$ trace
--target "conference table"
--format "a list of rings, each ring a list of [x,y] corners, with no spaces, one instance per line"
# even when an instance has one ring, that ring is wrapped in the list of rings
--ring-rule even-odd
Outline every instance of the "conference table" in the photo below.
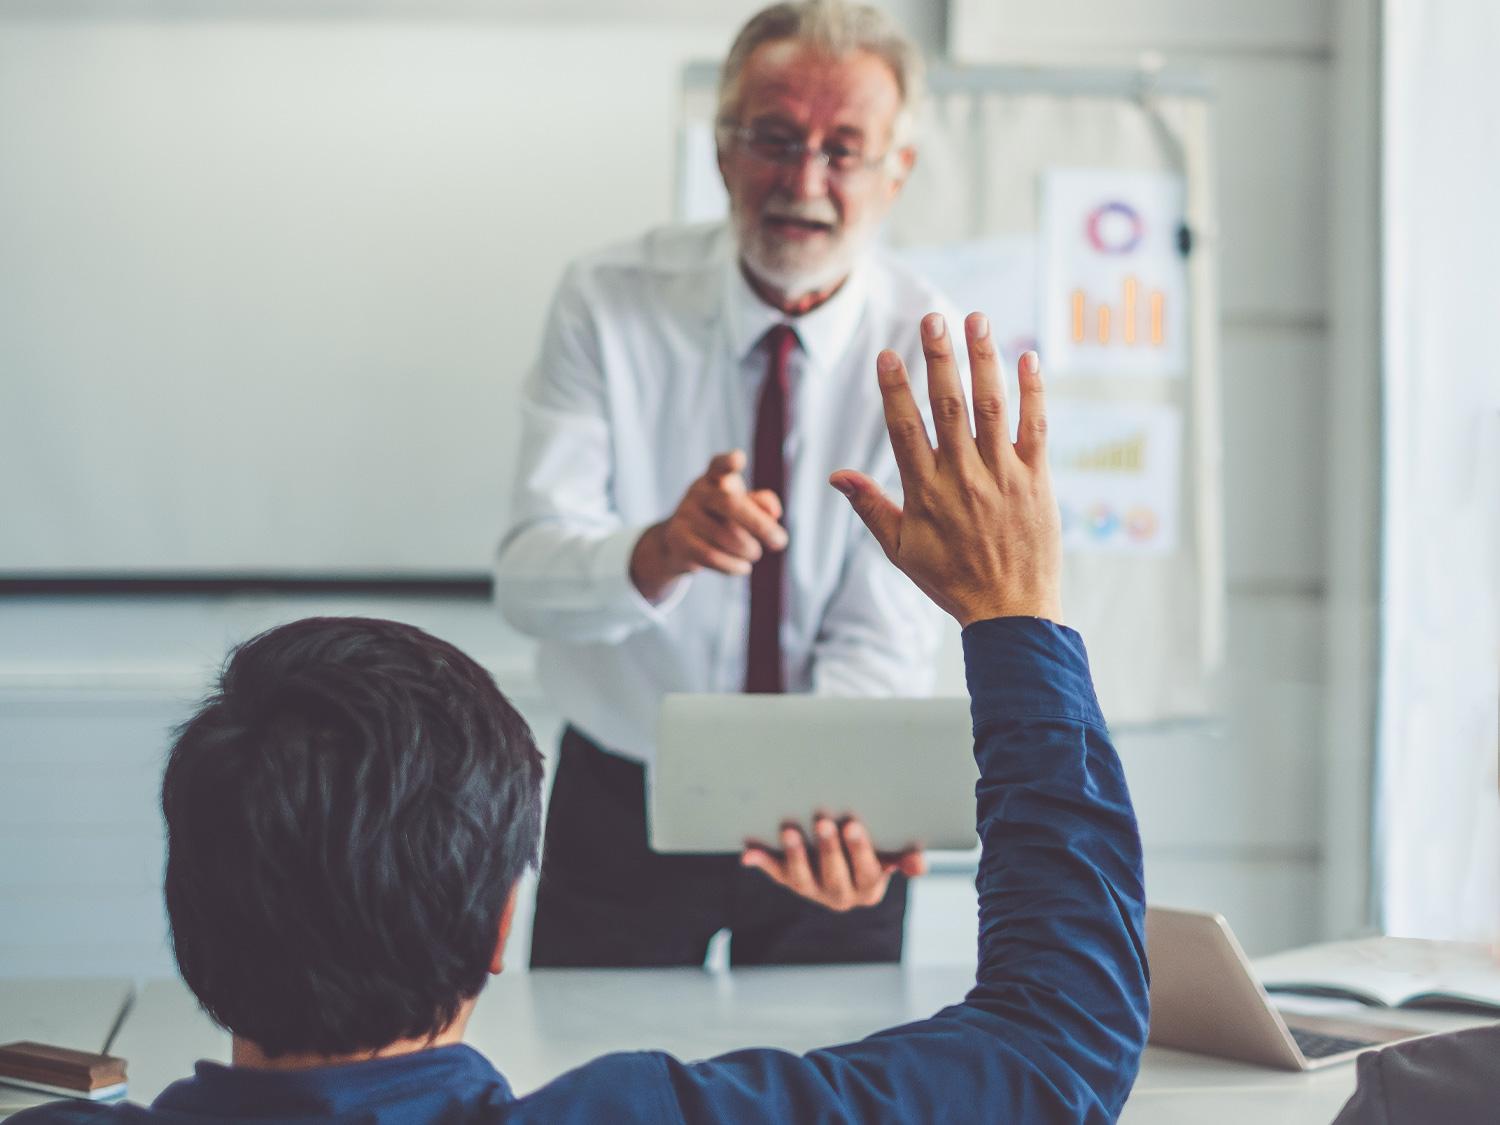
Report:
[[[468,1028],[467,1041],[493,1061],[521,1095],[601,1053],[652,1047],[692,1059],[748,1046],[773,1046],[795,1051],[856,1039],[882,1028],[920,1018],[960,999],[972,981],[972,969],[960,966],[880,966],[699,970],[552,970],[501,974],[483,993]],[[1346,1064],[1307,1074],[1282,1072],[1150,1046],[1121,1120],[1128,1123],[1327,1123],[1354,1089],[1354,1067]],[[176,979],[144,983],[112,1049],[127,1060],[131,1101],[148,1102],[201,1058],[228,1061],[229,1037],[202,1014],[185,986]],[[131,986],[120,980],[0,980],[0,1042],[26,1038],[98,1051]],[[1402,1012],[1400,1018],[1438,1031],[1483,1022],[1450,1014]],[[41,1100],[0,1086],[0,1116]]]

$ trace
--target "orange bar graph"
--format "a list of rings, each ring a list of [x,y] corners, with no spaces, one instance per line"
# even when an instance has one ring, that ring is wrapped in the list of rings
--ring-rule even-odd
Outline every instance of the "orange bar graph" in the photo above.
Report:
[[[1149,341],[1150,346],[1159,348],[1166,346],[1166,295],[1163,291],[1144,287],[1138,277],[1128,275],[1122,282],[1121,305],[1117,307],[1103,301],[1091,302],[1085,289],[1075,288],[1070,293],[1071,329],[1072,342],[1076,345],[1093,344],[1108,346],[1113,342],[1133,347]],[[1146,306],[1145,312],[1146,326],[1141,325],[1143,302]]]

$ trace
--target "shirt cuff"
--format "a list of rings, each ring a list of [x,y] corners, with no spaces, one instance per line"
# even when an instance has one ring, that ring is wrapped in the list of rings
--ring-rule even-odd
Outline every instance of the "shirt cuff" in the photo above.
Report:
[[[1096,697],[1083,640],[1076,631],[1045,619],[1030,617],[1007,617],[975,622],[964,629],[962,637],[972,716],[976,733],[987,723],[1011,718],[1045,716],[1069,719],[1104,727],[1104,720]]]
[[[600,544],[595,561],[600,575],[606,576],[606,581],[617,584],[615,592],[623,604],[627,604],[644,623],[664,624],[671,613],[682,601],[691,582],[691,575],[685,575],[675,580],[666,597],[660,603],[653,603],[642,594],[630,578],[630,563],[636,545],[642,536],[653,524],[620,529],[613,533]]]

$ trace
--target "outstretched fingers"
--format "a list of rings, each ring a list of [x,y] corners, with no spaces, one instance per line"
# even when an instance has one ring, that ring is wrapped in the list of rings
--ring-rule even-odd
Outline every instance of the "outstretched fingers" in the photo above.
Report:
[[[997,473],[1013,451],[1010,440],[1003,379],[988,317],[975,311],[966,318],[965,326],[972,382],[976,444],[981,457],[992,473]]]
[[[929,313],[921,320],[921,337],[927,371],[927,387],[933,422],[940,455],[958,464],[973,448],[968,408],[953,349],[952,341],[944,318],[939,313]]]
[[[904,490],[911,493],[917,484],[931,476],[935,467],[935,458],[922,417],[911,391],[908,375],[900,356],[888,349],[879,354],[876,365],[887,428]]]
[[[1045,396],[1040,370],[1039,359],[1035,351],[1026,351],[1017,362],[1020,391],[1020,412],[1016,453],[1033,469],[1045,467],[1047,424]]]

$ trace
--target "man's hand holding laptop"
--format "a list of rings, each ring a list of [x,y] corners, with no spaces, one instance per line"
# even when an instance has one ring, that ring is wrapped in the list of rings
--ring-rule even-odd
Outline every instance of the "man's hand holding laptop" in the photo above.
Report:
[[[893,503],[867,475],[847,469],[832,473],[830,483],[845,495],[893,564],[962,626],[996,617],[1025,616],[1061,622],[1061,530],[1046,457],[1045,397],[1036,352],[1025,352],[1019,359],[1020,414],[1017,441],[1011,442],[1003,380],[987,316],[975,312],[966,317],[965,330],[973,387],[973,429],[945,318],[933,312],[920,325],[937,448],[932,447],[900,356],[883,351],[876,362],[887,426],[900,475],[904,507]],[[780,854],[756,842],[746,847],[741,861],[801,895],[840,911],[880,902],[894,870],[917,876],[927,869],[920,850],[880,856],[859,819],[819,816],[814,819],[815,867],[800,826],[783,825]]]

